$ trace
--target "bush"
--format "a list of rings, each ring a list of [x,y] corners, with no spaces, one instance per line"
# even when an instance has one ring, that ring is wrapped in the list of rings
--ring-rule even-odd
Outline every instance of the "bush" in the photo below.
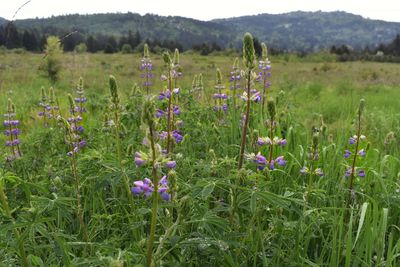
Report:
[[[121,48],[121,53],[124,54],[128,54],[132,53],[132,48],[130,44],[124,44]]]
[[[45,54],[46,58],[44,67],[43,68],[47,73],[47,75],[53,84],[54,83],[58,80],[59,73],[61,69],[61,61],[60,57],[62,53],[63,49],[62,51],[61,43],[59,38],[55,36],[50,36],[47,38],[47,42],[45,48]]]
[[[85,43],[79,43],[81,44],[76,45],[74,49],[75,52],[78,53],[83,53],[87,52],[87,47]]]

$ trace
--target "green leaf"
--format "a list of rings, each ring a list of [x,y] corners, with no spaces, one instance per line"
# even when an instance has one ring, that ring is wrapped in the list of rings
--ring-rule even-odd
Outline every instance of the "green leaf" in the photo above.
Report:
[[[214,190],[215,186],[215,185],[214,181],[213,183],[210,183],[205,186],[201,192],[201,194],[202,198],[206,198],[210,196]]]

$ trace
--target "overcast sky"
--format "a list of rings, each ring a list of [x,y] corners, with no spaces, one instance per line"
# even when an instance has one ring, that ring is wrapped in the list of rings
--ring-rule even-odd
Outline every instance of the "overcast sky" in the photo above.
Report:
[[[19,10],[14,19],[19,19],[41,17],[48,17],[52,15],[75,14],[73,13],[86,14],[116,12],[120,12],[125,13],[129,11],[143,15],[149,13],[163,15],[175,15],[193,18],[203,20],[208,20],[216,18],[222,18],[265,13],[277,14],[300,10],[307,11],[335,11],[339,10],[361,15],[366,18],[377,19],[400,22],[400,0],[280,0],[276,1],[268,0],[193,0],[113,0],[109,1],[103,0],[32,0]],[[0,0],[0,16],[10,20],[19,7],[29,0]]]

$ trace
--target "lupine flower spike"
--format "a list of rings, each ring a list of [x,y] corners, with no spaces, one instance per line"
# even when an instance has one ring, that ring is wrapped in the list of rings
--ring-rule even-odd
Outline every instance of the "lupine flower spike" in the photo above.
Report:
[[[313,134],[312,137],[312,142],[311,146],[309,146],[308,156],[307,157],[309,161],[309,164],[304,166],[300,171],[301,176],[302,175],[309,175],[309,186],[311,186],[312,182],[313,175],[316,175],[323,178],[324,174],[321,168],[317,167],[317,164],[319,160],[319,140],[320,136],[319,134],[319,130],[316,129]]]
[[[344,177],[348,179],[348,205],[350,205],[355,196],[354,187],[354,180],[357,176],[363,179],[366,175],[365,171],[359,167],[357,167],[357,159],[361,159],[365,157],[369,146],[368,144],[362,149],[362,143],[366,140],[366,136],[361,133],[361,124],[362,114],[364,109],[365,103],[364,99],[361,99],[357,113],[357,117],[356,128],[357,134],[350,137],[348,141],[350,148],[345,150],[343,155],[345,159],[350,160],[350,164],[347,165]]]
[[[252,79],[253,75],[252,74],[255,67],[255,53],[253,39],[251,33],[246,33],[244,37],[243,44],[243,60],[245,68],[246,68],[245,73],[246,83],[244,95],[250,96],[251,92]],[[240,147],[239,160],[238,168],[241,169],[243,164],[244,153],[246,144],[247,131],[250,113],[250,103],[251,105],[250,97],[247,97],[246,102],[246,110],[244,116],[244,120],[242,126],[242,138]]]
[[[231,83],[230,89],[232,90],[232,93],[233,105],[236,110],[236,99],[238,95],[237,94],[237,90],[240,89],[241,73],[239,66],[239,59],[237,58],[235,58],[230,75],[230,80],[229,80]]]
[[[20,157],[22,154],[19,146],[21,142],[18,136],[22,133],[18,127],[20,123],[20,121],[16,119],[16,110],[15,106],[12,102],[11,99],[8,99],[7,111],[4,115],[3,127],[4,126],[5,127],[4,134],[7,136],[8,140],[7,140],[5,145],[10,148],[11,152],[11,155],[6,159],[10,161]]]
[[[50,113],[51,109],[51,107],[48,101],[48,99],[45,88],[43,86],[41,89],[41,100],[39,103],[39,107],[40,105],[41,109],[38,114],[38,116],[43,118],[43,123],[44,127],[47,127],[48,125],[48,119],[50,119],[52,118],[52,114]]]
[[[76,96],[74,100],[76,104],[75,110],[81,117],[82,115],[82,114],[86,112],[86,108],[84,106],[85,102],[86,104],[87,99],[84,94],[85,93],[84,88],[83,79],[81,76],[80,78],[76,88]]]
[[[181,114],[180,106],[176,105],[176,99],[180,92],[180,88],[172,88],[174,80],[174,85],[176,85],[176,79],[182,75],[179,71],[179,53],[176,49],[173,61],[170,56],[167,52],[163,54],[164,62],[166,66],[167,70],[164,80],[168,82],[167,90],[159,94],[159,100],[168,100],[167,107],[165,111],[160,109],[156,111],[156,117],[160,118],[166,116],[167,120],[166,143],[166,152],[168,156],[171,153],[173,148],[172,137],[175,139],[175,143],[179,143],[183,138],[180,130],[176,128],[183,124],[179,120],[175,125],[175,117]]]
[[[263,84],[262,103],[262,114],[264,114],[265,100],[267,96],[267,89],[270,88],[271,84],[270,77],[271,79],[271,64],[268,58],[267,45],[264,43],[261,44],[262,48],[262,58],[259,62],[259,67],[260,71],[257,80]]]
[[[141,63],[140,67],[139,67],[142,72],[141,77],[143,80],[143,85],[146,89],[147,96],[149,94],[150,88],[150,87],[152,84],[151,79],[152,81],[153,76],[152,72],[153,68],[153,65],[151,60],[150,57],[149,49],[147,44],[144,44],[143,58],[141,59]]]
[[[59,107],[58,100],[55,94],[53,87],[50,87],[49,92],[49,104],[51,109],[51,113],[53,119],[58,119],[60,116],[60,112]]]
[[[213,98],[215,103],[213,109],[213,110],[217,112],[218,118],[219,120],[223,119],[221,118],[222,112],[226,113],[227,111],[227,106],[226,99],[227,101],[227,96],[224,92],[223,94],[222,91],[225,87],[222,83],[222,75],[220,69],[216,69],[216,78],[215,85],[216,93],[214,93]]]
[[[162,199],[168,201],[170,198],[167,176],[163,176],[160,180],[159,177],[158,170],[160,165],[165,161],[167,168],[175,168],[176,163],[172,161],[165,159],[161,150],[161,146],[156,143],[156,122],[154,102],[150,97],[145,102],[143,107],[142,120],[148,127],[148,142],[144,142],[149,148],[148,152],[135,152],[135,163],[139,166],[145,166],[148,162],[151,166],[152,172],[152,179],[146,178],[142,180],[135,181],[134,185],[131,189],[132,194],[137,196],[152,197],[152,211],[149,237],[147,243],[146,261],[147,266],[152,266],[153,254],[153,246],[158,214],[158,198],[160,195]]]
[[[268,146],[269,150],[268,160],[266,161],[269,170],[274,170],[278,166],[283,167],[286,165],[286,161],[282,155],[276,157],[275,159],[273,155],[274,147],[285,147],[287,143],[286,139],[274,136],[275,124],[275,119],[276,111],[275,102],[270,98],[267,103],[267,106],[270,117],[270,123],[268,123],[270,136],[268,137],[258,137],[257,142],[258,146],[262,147],[263,146]]]

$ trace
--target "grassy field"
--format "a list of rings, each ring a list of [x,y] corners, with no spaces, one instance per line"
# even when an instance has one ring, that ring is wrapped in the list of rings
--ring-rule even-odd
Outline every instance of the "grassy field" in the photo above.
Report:
[[[171,201],[155,198],[159,207],[153,208],[152,199],[126,194],[126,182],[130,188],[135,181],[154,175],[152,166],[135,166],[134,153],[141,150],[143,159],[151,155],[151,146],[142,143],[143,138],[150,138],[148,126],[141,118],[146,97],[144,90],[131,92],[135,83],[141,85],[139,65],[141,54],[63,54],[60,80],[53,86],[38,68],[45,59],[43,54],[3,53],[0,57],[0,105],[6,113],[8,97],[15,103],[19,123],[22,157],[10,162],[4,159],[10,154],[8,146],[2,150],[3,158],[0,176],[0,266],[145,266],[154,209],[158,214],[152,258],[156,266],[400,266],[400,149],[400,116],[398,100],[400,96],[400,64],[361,62],[339,63],[319,57],[300,58],[288,56],[272,57],[272,85],[268,92],[276,106],[276,126],[272,132],[269,127],[271,113],[262,111],[260,104],[253,104],[245,153],[268,155],[270,147],[257,145],[257,137],[276,136],[287,139],[287,146],[273,148],[274,158],[283,155],[287,163],[279,168],[259,170],[253,160],[246,160],[243,169],[237,170],[242,128],[240,124],[245,102],[237,98],[238,108],[233,108],[233,98],[227,100],[228,110],[225,114],[212,111],[216,68],[221,68],[224,88],[229,88],[229,75],[235,56],[220,55],[204,56],[189,53],[180,55],[183,76],[177,82],[182,91],[174,100],[181,110],[183,141],[175,144],[168,158],[160,156],[162,164],[156,168],[157,177],[168,176]],[[83,77],[87,112],[83,114],[84,137],[88,145],[71,158],[67,156],[68,149],[64,128],[51,120],[49,127],[43,127],[43,118],[38,116],[42,85],[47,90],[52,85],[60,102],[61,116],[69,118],[67,93],[74,96],[79,77]],[[358,133],[357,112],[360,99],[365,99],[365,108],[361,118],[361,134],[367,137],[360,145],[367,153],[357,158],[357,170],[365,170],[365,177],[355,177],[351,201],[348,188],[349,178],[345,178],[346,170],[351,166],[355,147],[349,144],[349,138]],[[165,70],[161,55],[151,55],[154,67],[151,94],[158,95],[169,84],[159,79]],[[109,85],[109,74],[115,76],[119,89],[118,120],[112,107]],[[193,76],[203,73],[204,89],[190,95]],[[323,169],[324,176],[300,173],[304,166]],[[166,118],[160,118],[154,130],[159,132],[167,130]],[[161,165],[169,160],[177,161],[176,169],[170,170]],[[313,142],[319,156],[317,160],[309,160]],[[168,101],[155,100],[156,108],[165,110]],[[165,140],[156,137],[155,141],[165,150]],[[346,149],[353,152],[348,159],[343,157]],[[313,138],[312,127],[321,131]],[[226,94],[231,95],[230,89],[222,89]],[[261,89],[262,85],[256,83],[255,88]]]

